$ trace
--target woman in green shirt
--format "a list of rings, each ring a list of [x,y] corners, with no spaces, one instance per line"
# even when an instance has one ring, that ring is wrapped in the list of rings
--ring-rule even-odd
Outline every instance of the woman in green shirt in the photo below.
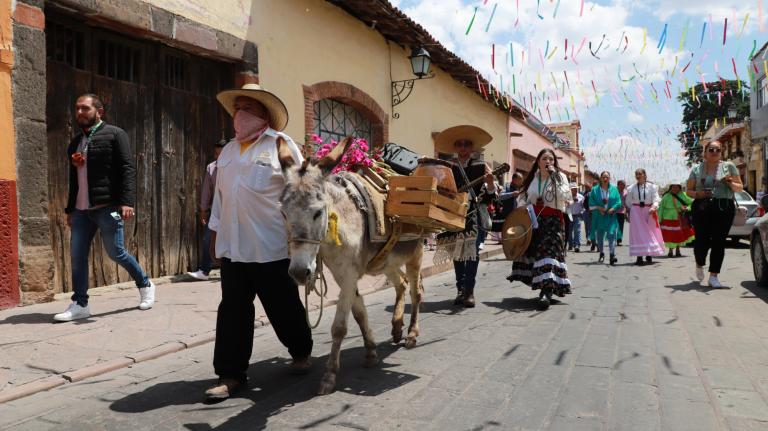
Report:
[[[694,167],[687,182],[687,195],[694,198],[693,207],[693,215],[696,238],[694,249],[696,264],[696,276],[699,281],[704,281],[704,266],[709,252],[710,258],[708,286],[715,288],[724,288],[718,278],[724,257],[725,241],[735,215],[735,206],[734,193],[743,190],[743,186],[737,167],[731,162],[722,160],[722,144],[718,141],[711,141],[704,146],[703,161]]]
[[[691,242],[695,239],[694,232],[689,223],[688,215],[693,199],[682,192],[682,186],[678,183],[669,184],[668,190],[663,194],[658,211],[659,220],[662,234],[666,246],[669,250],[668,257],[681,257],[680,246],[683,246]]]

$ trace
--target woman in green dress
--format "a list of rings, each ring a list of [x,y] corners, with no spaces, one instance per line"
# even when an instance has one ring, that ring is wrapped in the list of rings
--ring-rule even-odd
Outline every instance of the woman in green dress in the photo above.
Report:
[[[680,246],[687,245],[695,239],[694,232],[689,222],[688,213],[694,200],[682,192],[682,185],[678,183],[669,184],[668,190],[662,196],[658,212],[659,220],[662,234],[666,247],[669,248],[668,257],[682,257],[680,250]]]
[[[591,192],[589,202],[592,219],[592,229],[594,233],[600,255],[599,256],[599,262],[604,262],[605,255],[604,250],[604,242],[607,237],[609,247],[610,257],[609,264],[614,265],[617,261],[615,254],[615,248],[618,229],[618,220],[616,212],[620,209],[622,204],[620,195],[618,189],[610,183],[611,176],[609,172],[605,171],[600,174],[600,183],[598,187],[594,187]]]

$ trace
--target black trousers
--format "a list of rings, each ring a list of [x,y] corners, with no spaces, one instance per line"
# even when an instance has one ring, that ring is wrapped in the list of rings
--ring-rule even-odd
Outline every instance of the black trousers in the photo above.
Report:
[[[735,214],[735,206],[732,199],[696,199],[693,204],[693,222],[695,233],[694,252],[696,264],[703,267],[705,265],[708,252],[710,259],[709,272],[719,274],[724,259],[726,238],[732,225]]]
[[[289,259],[265,263],[242,263],[223,258],[221,266],[222,288],[222,299],[218,308],[214,357],[214,372],[221,378],[230,378],[245,382],[253,345],[255,313],[254,300],[257,295],[278,338],[287,349],[293,359],[303,359],[311,354],[313,343],[310,329],[306,320],[304,307],[299,297],[297,286],[288,274]]]

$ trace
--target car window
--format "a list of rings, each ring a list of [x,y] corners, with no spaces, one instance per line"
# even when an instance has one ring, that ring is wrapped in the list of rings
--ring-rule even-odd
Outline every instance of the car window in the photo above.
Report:
[[[751,196],[748,192],[743,191],[735,193],[735,198],[737,202],[749,202],[753,200]]]

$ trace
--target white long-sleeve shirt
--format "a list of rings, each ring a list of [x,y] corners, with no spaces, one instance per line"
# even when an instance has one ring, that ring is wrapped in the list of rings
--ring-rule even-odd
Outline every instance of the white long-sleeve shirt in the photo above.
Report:
[[[235,139],[224,148],[217,162],[217,177],[209,228],[217,232],[215,248],[217,257],[230,259],[235,262],[253,262],[264,263],[288,258],[288,245],[286,228],[279,201],[285,183],[277,152],[277,137],[281,136],[285,139],[296,163],[301,164],[303,159],[297,145],[286,135],[269,128],[241,156],[240,145]]]
[[[537,174],[527,189],[527,193],[521,193],[518,199],[518,206],[524,206],[530,203],[535,205],[541,196],[544,205],[565,212],[567,206],[573,202],[573,199],[568,178],[562,173],[557,173],[559,181],[554,183],[556,193],[546,192],[552,185],[550,178],[543,178]]]
[[[639,204],[640,202],[644,202],[646,207],[657,209],[660,203],[661,199],[658,192],[658,186],[650,182],[646,181],[642,186],[636,183],[628,187],[625,202],[626,207],[630,209],[635,204]]]

